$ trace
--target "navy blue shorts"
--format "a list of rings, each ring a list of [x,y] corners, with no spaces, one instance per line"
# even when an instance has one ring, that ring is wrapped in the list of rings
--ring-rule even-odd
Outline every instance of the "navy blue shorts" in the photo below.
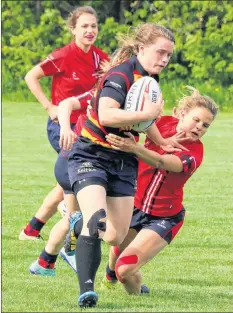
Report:
[[[48,118],[47,127],[47,135],[50,143],[54,150],[58,153],[59,153],[60,149],[59,145],[60,133],[60,126],[59,124],[52,121],[50,117]]]
[[[75,194],[85,187],[91,185],[102,185],[106,190],[107,196],[111,197],[134,196],[136,189],[136,184],[138,164],[137,158],[133,154],[129,154],[111,150],[93,143],[89,140],[81,136],[80,136],[74,145],[68,159],[68,169],[70,182]]]
[[[138,232],[142,229],[150,229],[157,233],[158,234],[165,240],[170,244],[170,243],[178,232],[182,226],[184,222],[185,213],[185,209],[183,208],[177,215],[169,217],[160,217],[154,216],[147,214],[140,210],[136,208],[134,208],[133,215],[131,221],[130,228],[134,229]]]
[[[58,153],[59,153],[61,149],[59,145],[60,135],[60,127],[59,123],[57,123],[51,120],[50,116],[48,119],[47,126],[47,135],[50,143],[54,150]],[[76,124],[71,124],[71,128],[73,129],[75,125]]]
[[[70,151],[67,151],[61,150],[58,155],[54,170],[55,175],[56,179],[59,184],[63,189],[65,194],[73,194],[73,193],[70,182],[68,172],[68,158]]]

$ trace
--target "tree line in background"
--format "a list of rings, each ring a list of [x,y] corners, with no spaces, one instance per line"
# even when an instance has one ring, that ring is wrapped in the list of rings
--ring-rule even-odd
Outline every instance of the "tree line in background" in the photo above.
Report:
[[[143,0],[133,1],[124,0],[112,1],[101,0],[97,1],[2,1],[2,65],[3,79],[2,88],[5,95],[13,93],[18,89],[26,99],[31,99],[23,78],[28,70],[48,55],[51,51],[68,43],[72,38],[70,33],[66,26],[66,20],[70,12],[78,6],[89,5],[95,8],[99,17],[99,33],[96,45],[111,55],[118,46],[116,34],[130,32],[130,28],[144,22],[154,22],[169,28],[173,31],[176,39],[176,49],[168,68],[161,76],[168,81],[197,82],[207,83],[211,86],[217,86],[225,88],[233,95],[233,10],[232,1],[172,1],[168,0],[160,1]]]

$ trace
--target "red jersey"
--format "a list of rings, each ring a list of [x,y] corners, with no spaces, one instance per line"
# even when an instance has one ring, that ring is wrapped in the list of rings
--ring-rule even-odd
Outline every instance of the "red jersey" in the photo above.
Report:
[[[90,50],[86,53],[76,45],[74,41],[69,44],[52,52],[45,60],[40,63],[40,66],[46,76],[53,76],[52,81],[51,99],[54,105],[58,105],[63,100],[69,97],[82,94],[92,89],[98,80],[97,73],[99,69],[99,64],[101,60],[108,60],[108,56],[101,50],[94,46],[91,46]],[[80,111],[73,111],[70,120],[71,123],[76,123]]]
[[[138,181],[137,191],[135,197],[135,207],[150,215],[163,217],[176,215],[182,209],[183,193],[183,188],[185,183],[202,163],[203,155],[203,144],[199,140],[195,142],[182,143],[189,151],[174,152],[173,154],[180,158],[183,164],[183,170],[181,173],[177,173],[155,168],[147,164],[141,160],[139,160]],[[159,119],[156,124],[161,134],[164,138],[170,137],[177,133],[176,128],[179,119],[169,116],[164,116]],[[166,154],[160,147],[156,145],[148,138],[146,138],[145,147],[160,154]]]

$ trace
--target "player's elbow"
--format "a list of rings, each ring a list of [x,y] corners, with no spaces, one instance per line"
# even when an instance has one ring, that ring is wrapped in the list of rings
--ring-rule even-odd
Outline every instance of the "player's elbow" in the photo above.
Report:
[[[162,156],[161,157],[160,168],[166,170],[170,172],[179,173],[183,171],[183,165],[181,161],[178,157],[170,155],[164,155]]]
[[[40,80],[44,75],[44,74],[41,68],[38,65],[34,67],[29,71],[28,71],[24,78],[26,82],[28,85],[32,82],[34,82]]]
[[[99,121],[100,125],[105,127],[107,126],[111,126],[111,121],[108,115],[108,113],[107,115],[104,111],[103,113],[99,114]]]
[[[28,83],[30,80],[30,71],[25,75],[24,79],[27,84],[28,84]]]
[[[104,118],[99,118],[99,122],[101,126],[108,126],[108,123],[106,119]]]
[[[24,79],[27,85],[30,86],[31,83],[36,79],[35,75],[34,75],[32,70],[31,70],[25,75]]]

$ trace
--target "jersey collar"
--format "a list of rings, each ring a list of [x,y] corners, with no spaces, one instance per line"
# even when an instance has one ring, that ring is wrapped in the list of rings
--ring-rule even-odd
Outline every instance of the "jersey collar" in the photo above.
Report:
[[[135,70],[140,74],[143,76],[150,76],[149,73],[145,70],[139,62],[136,56],[133,56],[132,59],[133,63],[134,61],[135,66]],[[152,75],[151,76],[152,77],[158,82],[159,80],[159,76],[156,74]]]

